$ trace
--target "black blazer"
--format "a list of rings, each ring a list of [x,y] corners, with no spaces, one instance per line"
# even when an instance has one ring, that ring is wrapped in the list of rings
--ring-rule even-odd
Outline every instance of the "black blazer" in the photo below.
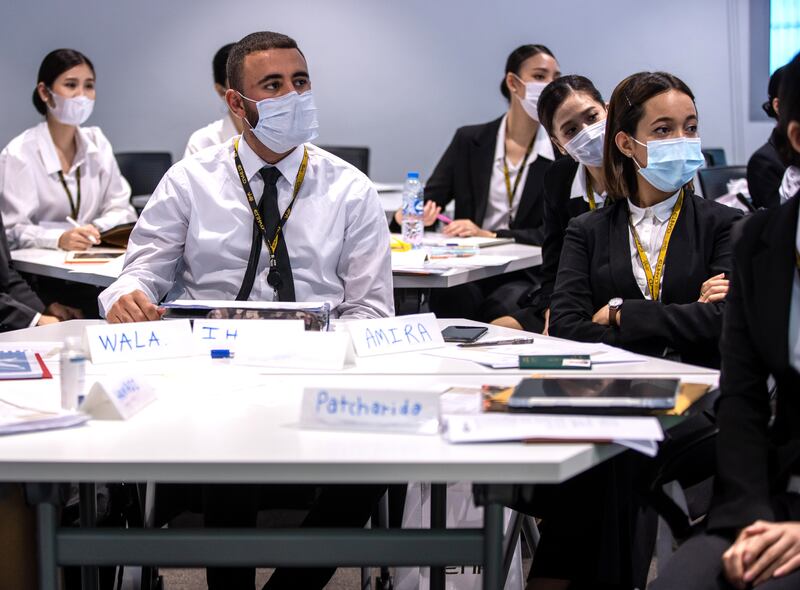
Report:
[[[550,335],[586,342],[603,342],[639,353],[661,357],[666,347],[677,351],[684,362],[709,366],[718,366],[718,341],[721,331],[723,303],[698,303],[702,283],[712,276],[730,272],[731,260],[730,228],[734,220],[741,216],[740,211],[703,199],[688,191],[671,239],[665,263],[661,301],[647,301],[638,286],[632,270],[627,201],[621,200],[570,221],[564,241],[555,287],[551,301]],[[601,326],[592,322],[593,314],[615,297],[623,298],[620,327]]]
[[[550,307],[550,302],[556,278],[564,237],[569,221],[573,218],[590,211],[589,205],[584,199],[570,198],[571,188],[580,165],[574,159],[565,157],[554,162],[546,173],[544,179],[544,194],[542,264],[540,268],[541,284],[538,288],[530,292],[521,303],[523,308],[512,315],[526,330],[533,331],[537,328],[545,310]]]
[[[754,205],[760,208],[777,207],[780,203],[779,190],[786,167],[783,163],[777,150],[777,136],[778,132],[776,127],[772,133],[768,141],[753,154],[747,163],[747,175],[748,189]]]
[[[715,495],[709,519],[709,529],[734,533],[758,519],[775,520],[770,494],[785,490],[787,474],[800,474],[800,376],[789,363],[788,331],[795,266],[795,243],[800,197],[796,196],[780,207],[755,213],[735,228],[734,235],[740,235],[735,244],[733,281],[727,299],[721,345],[721,394],[718,404],[717,473]],[[767,385],[769,375],[774,377],[777,387],[774,422],[770,425],[772,410]]]
[[[0,217],[0,332],[28,327],[36,314],[44,311],[44,305],[27,283],[17,272],[13,267],[6,235],[3,224]]]
[[[455,217],[470,219],[480,227],[483,223],[487,208],[497,135],[502,118],[489,123],[459,128],[425,186],[425,200],[432,200],[444,208],[451,200],[455,199]],[[510,229],[497,232],[498,237],[512,237],[518,242],[537,245],[542,245],[543,202],[544,176],[552,163],[548,158],[539,157],[530,164],[525,185],[522,189],[517,214],[513,220]]]

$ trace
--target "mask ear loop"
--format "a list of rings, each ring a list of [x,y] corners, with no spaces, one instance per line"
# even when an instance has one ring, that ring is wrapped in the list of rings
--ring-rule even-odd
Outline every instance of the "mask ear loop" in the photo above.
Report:
[[[642,166],[641,166],[637,160],[633,152],[632,152],[630,156],[628,156],[632,159],[639,170],[646,168]],[[643,143],[639,141],[634,137],[630,135],[629,134],[630,139],[647,149],[647,144]]]
[[[246,110],[243,104],[243,110],[245,110],[245,115],[244,117],[240,117],[243,121],[247,123],[248,127],[252,130],[254,130],[255,129],[249,121]],[[237,94],[244,100],[250,101],[251,102],[258,103],[258,101],[249,98],[245,96],[240,92],[237,90]]]

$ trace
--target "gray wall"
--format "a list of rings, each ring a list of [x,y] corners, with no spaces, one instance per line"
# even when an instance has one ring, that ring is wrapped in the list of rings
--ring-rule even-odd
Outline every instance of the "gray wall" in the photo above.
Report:
[[[256,29],[275,29],[295,37],[307,56],[320,115],[320,143],[369,146],[372,150],[372,177],[381,181],[400,181],[408,169],[418,169],[427,177],[458,126],[490,120],[503,112],[505,105],[497,90],[508,51],[525,42],[545,43],[555,52],[565,73],[582,73],[592,78],[606,96],[625,75],[643,69],[663,69],[681,76],[697,95],[704,145],[725,147],[732,161],[741,163],[767,138],[771,124],[747,122],[748,44],[748,3],[744,0],[672,0],[665,2],[638,0],[498,0],[483,2],[448,0],[318,0],[302,1],[118,0],[31,0],[26,2],[7,0],[0,7],[0,146],[38,120],[30,101],[39,62],[49,50],[63,46],[77,48],[94,60],[98,76],[98,102],[90,124],[101,126],[117,150],[168,150],[179,157],[191,131],[220,116],[223,106],[212,91],[210,59],[218,47]]]

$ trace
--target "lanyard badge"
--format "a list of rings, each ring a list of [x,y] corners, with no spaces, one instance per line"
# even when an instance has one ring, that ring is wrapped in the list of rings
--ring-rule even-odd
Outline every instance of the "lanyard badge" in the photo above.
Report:
[[[59,169],[58,173],[59,179],[67,195],[70,204],[71,216],[77,222],[81,204],[81,170],[79,166],[76,171],[77,198],[74,202],[72,194],[66,182],[63,172]]]
[[[295,180],[291,202],[279,220],[273,238],[269,239],[266,233],[266,228],[242,164],[238,154],[238,137],[234,142],[234,157],[238,175],[253,215],[262,237],[269,251],[269,269],[267,277],[267,284],[274,289],[274,300],[279,300],[279,291],[283,286],[283,278],[277,266],[276,253],[283,227],[289,218],[305,177],[308,163],[308,152],[305,147],[302,161]]]

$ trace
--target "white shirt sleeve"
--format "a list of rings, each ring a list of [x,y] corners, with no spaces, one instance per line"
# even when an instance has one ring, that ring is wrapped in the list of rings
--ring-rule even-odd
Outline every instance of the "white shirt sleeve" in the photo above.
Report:
[[[344,283],[344,298],[337,310],[340,317],[361,318],[376,318],[394,315],[393,286],[391,263],[390,236],[384,213],[374,186],[367,180],[362,190],[348,196],[345,204],[346,210],[346,223],[343,246],[337,269],[337,273]]]
[[[38,191],[34,176],[35,170],[26,162],[5,150],[0,155],[0,198],[2,198],[2,214],[10,249],[31,248],[57,248],[58,240],[65,229],[57,228],[46,228],[34,223],[33,217],[39,205]]]
[[[99,215],[92,222],[99,231],[103,232],[116,226],[136,221],[136,213],[130,204],[131,190],[130,186],[121,174],[110,143],[100,130],[96,127],[94,139],[100,151],[102,160],[100,172],[100,198],[102,203]]]
[[[121,296],[137,290],[142,290],[155,305],[165,296],[173,284],[178,267],[182,259],[186,240],[190,212],[188,184],[183,168],[177,166],[170,169],[158,185],[131,234],[123,270],[118,279],[98,297],[100,313],[104,317],[113,305]]]

